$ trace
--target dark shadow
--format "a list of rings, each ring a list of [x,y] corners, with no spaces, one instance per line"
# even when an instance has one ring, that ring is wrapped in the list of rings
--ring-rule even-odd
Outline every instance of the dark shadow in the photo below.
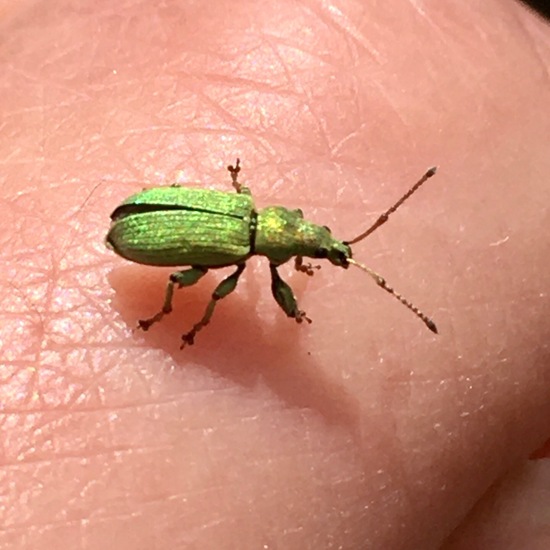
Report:
[[[272,305],[275,321],[272,326],[263,325],[256,311],[257,300],[262,291],[250,265],[246,285],[242,280],[233,294],[218,303],[211,323],[198,334],[194,345],[180,351],[181,336],[201,317],[212,292],[220,278],[232,269],[211,271],[195,286],[180,289],[175,295],[173,312],[146,333],[136,330],[135,338],[144,339],[148,345],[163,349],[183,368],[189,361],[201,365],[241,386],[251,390],[260,383],[265,384],[290,407],[317,410],[330,425],[344,425],[359,437],[360,408],[356,398],[335,381],[324,376],[315,359],[315,350],[307,350],[302,343],[304,333],[309,327],[308,323],[299,324],[285,316],[273,299]],[[137,320],[155,314],[161,306],[170,269],[147,268],[131,265],[115,269],[109,275],[109,282],[116,292],[113,305],[130,327],[137,327]],[[280,273],[294,289],[299,301],[304,285],[300,281],[305,275],[295,272],[289,273],[290,269]]]

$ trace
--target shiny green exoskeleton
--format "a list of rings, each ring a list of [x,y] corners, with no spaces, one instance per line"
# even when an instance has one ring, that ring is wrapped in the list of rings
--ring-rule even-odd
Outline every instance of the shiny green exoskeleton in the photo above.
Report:
[[[171,312],[174,289],[193,285],[211,269],[236,265],[235,271],[218,284],[201,320],[187,333],[182,336],[182,347],[193,344],[196,333],[209,323],[217,302],[235,289],[247,259],[254,255],[266,256],[270,263],[273,296],[286,315],[299,323],[312,321],[299,308],[291,288],[281,278],[277,270],[279,266],[294,257],[296,270],[312,275],[318,267],[303,263],[303,257],[329,260],[332,264],[344,268],[354,265],[368,273],[378,285],[394,296],[417,315],[433,332],[438,333],[435,324],[418,309],[387,285],[384,279],[373,271],[353,259],[351,245],[362,240],[387,221],[388,217],[430,177],[435,174],[435,168],[430,169],[403,197],[382,215],[371,227],[354,239],[346,242],[334,238],[328,228],[305,220],[302,211],[273,206],[256,211],[249,189],[238,182],[240,167],[238,158],[235,166],[228,167],[236,193],[181,187],[176,185],[149,189],[131,196],[115,209],[111,216],[112,221],[106,240],[107,246],[124,258],[137,263],[155,266],[191,266],[187,269],[170,274],[162,309],[151,318],[139,321],[139,327],[145,330]]]

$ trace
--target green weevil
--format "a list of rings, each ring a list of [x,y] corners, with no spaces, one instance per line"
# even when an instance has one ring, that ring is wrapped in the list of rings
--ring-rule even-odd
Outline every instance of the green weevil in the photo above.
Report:
[[[354,239],[347,241],[335,239],[328,227],[315,224],[305,219],[301,210],[275,205],[256,211],[250,190],[239,182],[240,162],[238,158],[235,164],[227,167],[236,193],[184,187],[177,185],[157,187],[144,190],[127,198],[111,214],[111,223],[106,239],[106,245],[123,258],[137,263],[154,266],[191,266],[170,275],[162,309],[151,318],[139,321],[139,328],[145,331],[171,312],[174,289],[193,285],[211,269],[236,266],[235,271],[219,283],[213,293],[202,318],[182,338],[181,348],[193,344],[196,334],[210,322],[217,302],[233,292],[249,258],[254,255],[267,256],[270,266],[272,294],[285,314],[299,323],[311,321],[299,307],[290,286],[280,278],[277,268],[294,257],[296,270],[311,276],[319,266],[304,263],[302,258],[326,259],[333,264],[346,269],[351,265],[357,266],[373,278],[376,284],[391,294],[421,319],[432,332],[438,333],[433,321],[388,285],[385,279],[369,268],[353,259],[351,245],[364,239],[387,221],[388,217],[428,179],[435,174],[437,168],[431,168],[390,208],[378,217],[375,223]]]

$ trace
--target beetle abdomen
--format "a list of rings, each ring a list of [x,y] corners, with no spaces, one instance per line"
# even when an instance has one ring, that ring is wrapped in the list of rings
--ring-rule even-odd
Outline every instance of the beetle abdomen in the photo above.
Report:
[[[246,195],[232,195],[209,190],[167,187],[160,187],[144,191],[129,198],[113,212],[111,226],[105,242],[118,254],[131,261],[153,266],[173,266],[196,265],[214,267],[233,264],[246,258],[251,252],[251,235],[255,222],[255,214],[251,197]]]

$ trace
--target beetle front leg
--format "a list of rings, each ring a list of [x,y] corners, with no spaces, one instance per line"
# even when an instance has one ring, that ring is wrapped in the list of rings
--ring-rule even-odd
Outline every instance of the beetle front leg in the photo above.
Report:
[[[303,256],[295,256],[295,269],[300,272],[305,273],[309,276],[314,276],[314,270],[322,269],[320,265],[312,265],[311,263],[303,264]]]
[[[168,284],[166,290],[164,302],[162,309],[155,315],[148,319],[138,321],[138,328],[146,331],[155,323],[160,321],[164,316],[172,311],[172,302],[175,285],[179,288],[193,285],[207,273],[207,268],[196,266],[187,270],[175,272],[170,275]]]
[[[304,320],[309,323],[313,322],[306,315],[304,311],[299,310],[296,299],[290,286],[282,280],[277,271],[277,266],[273,264],[270,264],[270,269],[272,281],[271,290],[276,301],[288,317],[293,318],[299,323],[303,322]]]
[[[210,301],[201,320],[193,326],[192,330],[182,336],[183,343],[181,344],[180,349],[182,349],[187,345],[193,345],[196,333],[206,326],[209,323],[214,311],[217,302],[222,299],[235,290],[239,278],[247,265],[243,263],[244,264],[239,264],[235,272],[220,282],[214,291]]]

